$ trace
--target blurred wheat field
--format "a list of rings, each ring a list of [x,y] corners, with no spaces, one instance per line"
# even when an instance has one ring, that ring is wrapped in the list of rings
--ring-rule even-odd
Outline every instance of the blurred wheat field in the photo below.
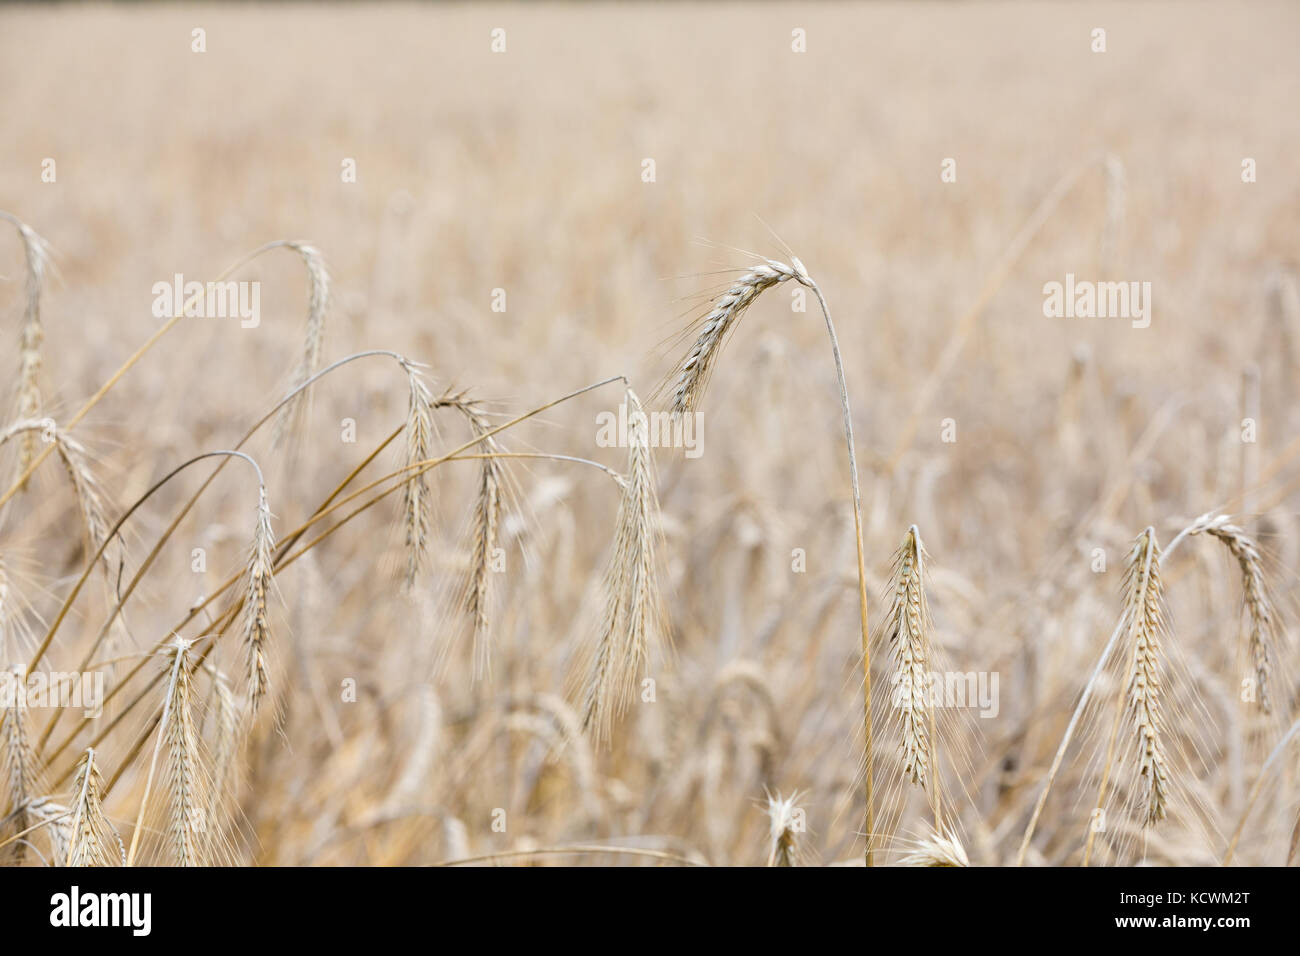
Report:
[[[59,617],[91,561],[84,508],[53,451],[18,492],[20,437],[0,447],[0,611],[7,668],[25,668],[56,620],[40,669],[101,672],[113,697],[93,720],[67,708],[7,709],[0,856],[12,863],[58,862],[62,821],[40,823],[47,799],[84,825],[93,789],[132,862],[286,865],[863,863],[865,810],[862,664],[852,503],[835,372],[817,302],[797,276],[759,294],[716,360],[701,408],[700,454],[654,449],[665,653],[604,740],[583,725],[583,650],[601,630],[620,529],[634,534],[629,449],[603,446],[598,422],[625,401],[620,381],[508,423],[587,384],[623,375],[648,405],[696,339],[695,319],[761,258],[802,261],[835,312],[860,472],[875,694],[876,861],[1014,865],[1049,772],[1055,777],[1021,861],[1032,865],[1221,863],[1279,865],[1292,861],[1300,802],[1294,746],[1300,438],[1294,379],[1300,338],[1296,7],[1279,4],[900,4],[822,5],[8,7],[0,12],[0,76],[6,96],[0,205],[48,241],[53,262],[40,293],[39,413],[80,444],[110,525],[169,471],[197,454],[233,448],[294,383],[313,286],[295,250],[269,249],[233,275],[260,284],[260,322],[183,318],[73,425],[77,412],[160,327],[152,289],[178,275],[205,282],[268,241],[307,240],[329,266],[329,300],[318,366],[380,348],[421,364],[431,399],[427,442],[411,370],[382,355],[351,361],[314,384],[293,440],[275,445],[269,424],[242,448],[261,469],[277,549],[391,435],[343,494],[493,430],[509,458],[454,461],[428,471],[427,553],[409,590],[411,484],[349,520],[275,574],[266,596],[267,699],[248,708],[241,595],[260,505],[255,470],[234,458],[176,521],[219,462],[205,459],[159,489],[122,525],[122,560],[95,571]],[[995,708],[945,708],[909,752],[887,690],[905,636],[938,668],[996,682]],[[1149,824],[1135,810],[1154,771],[1131,776],[1133,667],[1150,624],[1162,705],[1147,714],[1169,752],[1169,805]],[[1044,285],[1067,277],[1150,282],[1151,322],[1044,316]],[[5,427],[20,421],[27,268],[22,236],[0,222],[0,360],[14,381]],[[501,560],[487,572],[485,626],[461,607],[486,522]],[[1259,629],[1271,630],[1268,712],[1246,693]],[[180,840],[169,822],[189,771],[207,792]],[[182,621],[195,676],[187,693],[169,637]],[[1060,195],[1012,261],[1005,253],[1055,191]],[[935,793],[954,847],[931,839]],[[499,512],[482,504],[490,470],[499,468]],[[491,673],[476,678],[475,641],[491,647]],[[910,632],[907,606],[924,607],[933,625]],[[925,787],[914,781],[929,742],[935,745]],[[144,567],[116,623],[114,599]],[[1113,632],[1119,650],[1089,679]],[[623,477],[545,455],[594,460]]]

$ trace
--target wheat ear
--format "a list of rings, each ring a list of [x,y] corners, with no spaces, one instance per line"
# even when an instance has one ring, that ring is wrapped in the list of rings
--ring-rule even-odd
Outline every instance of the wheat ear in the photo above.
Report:
[[[30,733],[24,669],[16,666],[4,676],[11,692],[4,694],[7,699],[0,711],[0,745],[3,749],[0,759],[0,770],[3,774],[10,806],[13,812],[18,833],[29,826],[28,805],[43,789],[38,758]],[[24,855],[24,846],[20,841],[13,851],[20,862]]]
[[[126,859],[127,867],[134,864],[160,755],[165,763],[164,776],[168,799],[165,834],[172,865],[195,866],[202,865],[206,847],[199,834],[208,822],[203,818],[207,805],[202,793],[202,777],[199,765],[198,736],[193,714],[193,691],[190,654],[193,642],[176,635],[168,648],[168,680],[157,739]]]
[[[1160,577],[1160,551],[1153,528],[1149,527],[1135,540],[1126,569],[1123,620],[1126,637],[1133,647],[1126,689],[1118,698],[1096,806],[1103,807],[1123,715],[1126,708],[1136,736],[1138,780],[1143,826],[1153,825],[1164,818],[1169,794],[1168,766],[1162,739],[1161,637],[1165,629],[1162,583]],[[1085,867],[1090,860],[1096,829],[1090,826],[1083,861]]]
[[[697,339],[677,369],[676,380],[671,389],[670,410],[676,414],[694,411],[703,395],[716,360],[726,339],[750,305],[764,290],[797,276],[793,266],[766,259],[747,271],[713,302],[711,310],[704,316]]]
[[[650,651],[658,639],[662,624],[657,575],[658,506],[650,451],[648,419],[636,394],[629,387],[626,392],[628,427],[628,473],[623,479],[612,551],[604,573],[605,605],[598,640],[585,687],[582,728],[594,731],[597,738],[607,737],[615,718],[623,712],[634,697],[638,680],[650,660]]]
[[[1262,555],[1256,543],[1242,528],[1229,522],[1227,516],[1220,515],[1208,519],[1197,529],[1217,539],[1225,545],[1239,566],[1242,578],[1244,604],[1251,622],[1248,640],[1248,646],[1256,688],[1257,700],[1265,715],[1273,712],[1270,691],[1271,657],[1279,632],[1279,620],[1270,596],[1264,572]]]
[[[90,466],[90,457],[85,448],[50,419],[25,418],[10,424],[0,435],[0,447],[18,435],[24,440],[40,435],[40,440],[54,443],[74,494],[86,536],[87,553],[96,553],[105,540],[109,526],[106,497]],[[106,549],[103,558],[104,568],[111,571],[111,561]]]
[[[269,687],[269,671],[267,659],[270,638],[268,608],[268,594],[273,585],[272,576],[274,539],[265,486],[259,487],[259,499],[255,528],[246,571],[246,592],[244,606],[244,640],[246,655],[247,702],[251,712],[257,710]]]
[[[40,296],[49,261],[49,246],[34,230],[9,213],[0,211],[0,217],[14,225],[23,244],[26,263],[26,304],[20,334],[17,409],[17,418],[35,418],[40,414],[41,398],[38,380],[42,361],[41,348],[44,336],[40,312]],[[25,434],[20,447],[18,473],[23,475],[35,456],[37,437],[33,434]]]
[[[464,392],[454,393],[449,392],[432,401],[432,409],[452,408],[463,416],[482,447],[479,486],[471,522],[472,548],[469,576],[464,589],[463,605],[472,622],[474,647],[475,675],[482,678],[489,674],[491,661],[489,636],[490,618],[490,583],[499,530],[504,474],[500,461],[494,454],[501,451],[501,446],[489,433],[494,430],[478,402],[469,399]]]
[[[413,589],[425,560],[430,524],[430,491],[424,470],[411,469],[403,487],[403,503],[405,538],[407,557],[405,584],[408,591]],[[406,447],[405,464],[408,468],[431,457],[431,442],[432,422],[430,394],[417,368],[407,362],[402,364],[407,373],[409,390],[408,413],[405,426]]]
[[[49,798],[42,797],[28,802],[27,809],[28,818],[33,822],[29,829],[41,828],[47,832],[50,838],[52,853],[51,862],[53,866],[66,866],[73,839],[72,812],[66,807]],[[21,842],[17,845],[21,848],[25,845]]]
[[[928,556],[914,524],[908,530],[894,560],[893,601],[886,620],[886,639],[894,669],[893,709],[901,728],[901,756],[903,773],[915,785],[929,791],[937,829],[942,830],[937,781],[931,778],[937,771],[934,758],[935,738],[935,716],[930,695],[930,664],[932,657],[932,625],[926,593],[926,565]]]
[[[320,367],[326,314],[329,308],[331,279],[324,257],[317,248],[305,242],[293,240],[284,240],[267,247],[282,246],[293,251],[299,255],[307,269],[310,287],[305,334],[300,358],[291,382],[291,391],[297,389],[309,380]],[[274,442],[279,445],[300,424],[306,405],[306,392],[298,392],[281,410],[274,429]]]
[[[767,863],[768,867],[793,867],[797,865],[799,850],[796,835],[797,829],[795,804],[798,797],[797,793],[786,799],[782,799],[779,794],[773,795],[769,794],[767,798],[767,813],[769,820],[769,838],[770,846]]]
[[[93,748],[87,750],[78,763],[74,779],[74,790],[76,797],[72,812],[71,839],[66,855],[66,865],[74,867],[117,866],[125,863],[125,850],[121,838],[104,813],[102,798],[102,783]]]
[[[907,867],[970,867],[969,860],[963,847],[955,832],[949,829],[928,834],[914,850],[899,860],[899,865]]]

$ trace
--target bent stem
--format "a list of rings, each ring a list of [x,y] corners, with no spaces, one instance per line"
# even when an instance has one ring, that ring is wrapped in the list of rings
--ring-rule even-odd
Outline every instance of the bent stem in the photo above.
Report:
[[[536,407],[492,428],[480,435],[474,437],[441,456],[409,464],[391,473],[378,478],[339,500],[335,500],[348,484],[359,474],[363,467],[375,458],[385,445],[391,442],[401,429],[393,432],[362,464],[357,466],[334,490],[303,524],[283,535],[281,548],[275,560],[275,565],[277,572],[292,563],[326,537],[360,514],[401,488],[400,482],[373,497],[346,515],[335,525],[323,531],[297,551],[290,554],[289,549],[311,527],[369,491],[395,479],[407,477],[412,474],[421,474],[430,470],[447,461],[470,456],[465,454],[470,449],[496,434],[514,426],[558,405],[601,387],[617,382],[626,383],[626,377],[620,374],[586,385]],[[199,605],[191,609],[182,624],[194,619],[200,611],[231,586],[239,576],[233,575]],[[137,675],[147,662],[143,660],[110,690],[103,703],[107,704]],[[67,599],[58,617],[47,634],[40,653],[47,648],[55,630],[66,614],[76,593],[74,588],[74,593]],[[68,736],[47,760],[52,760],[66,749],[88,722],[88,718],[83,718],[81,723]],[[169,475],[130,508],[113,528],[114,533],[138,507],[164,483],[172,476]],[[232,451],[206,453],[181,466],[176,471],[180,470],[200,459],[217,455],[228,457],[236,453]],[[237,601],[232,609],[222,616],[226,623],[218,633],[222,633],[243,602]],[[117,773],[107,782],[104,793],[108,793],[130,760],[119,766]],[[42,744],[49,737],[53,730],[58,717],[57,713],[47,727],[42,738]],[[331,369],[324,369],[285,398],[281,404],[316,378],[327,373]],[[87,569],[78,585],[78,590],[98,559],[97,553],[87,565]],[[125,715],[125,711],[95,738],[96,745],[114,724]],[[253,430],[265,423],[275,413],[275,409],[262,418]],[[168,639],[161,639],[154,647],[155,653],[165,647]],[[127,711],[144,697],[145,690],[128,705]],[[181,518],[178,517],[166,534],[170,534]],[[349,359],[378,353],[372,352],[349,357]],[[148,686],[153,687],[158,682],[156,677]],[[161,540],[155,547],[155,554],[162,544]],[[193,505],[194,499],[188,504],[186,510]],[[118,605],[118,610],[125,599],[125,595]],[[215,475],[215,469],[214,474],[208,478],[209,483]],[[132,580],[132,589],[137,581]],[[595,466],[594,462],[584,462]],[[392,355],[396,353],[379,353]],[[141,573],[137,573],[137,580]]]
[[[801,282],[811,288],[817,299],[825,320],[837,373],[852,491],[856,546],[864,688],[865,808],[864,822],[866,843],[865,864],[872,867],[874,840],[873,779],[872,761],[873,753],[873,735],[871,705],[871,682],[867,596],[863,539],[861,498],[849,400],[840,349],[828,306],[821,290],[808,276],[801,263],[796,258],[793,263],[796,267]]]

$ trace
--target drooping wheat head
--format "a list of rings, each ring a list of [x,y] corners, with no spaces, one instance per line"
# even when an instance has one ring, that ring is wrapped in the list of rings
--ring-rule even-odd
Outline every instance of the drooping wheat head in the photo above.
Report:
[[[479,484],[470,526],[471,548],[469,571],[463,590],[462,604],[472,623],[474,670],[476,677],[485,677],[490,673],[491,659],[489,635],[490,619],[490,582],[498,557],[497,553],[503,490],[504,470],[499,458],[485,457],[481,459]],[[448,392],[434,400],[431,405],[432,409],[447,408],[454,409],[465,419],[475,437],[486,435],[493,428],[480,403],[471,399],[463,392]],[[491,456],[503,451],[494,436],[488,436],[475,446],[475,453]]]
[[[668,395],[670,412],[682,414],[695,410],[706,388],[715,363],[728,336],[748,308],[762,292],[780,283],[801,276],[794,266],[765,258],[740,276],[723,294],[713,301],[710,311],[703,317],[696,340],[678,367]]]
[[[94,554],[104,543],[109,529],[107,497],[91,468],[89,454],[83,445],[74,439],[50,419],[35,419],[27,418],[11,423],[0,435],[0,447],[18,435],[23,438],[39,436],[41,441],[54,444],[74,494],[84,531],[87,554]],[[102,559],[105,572],[111,572],[114,565],[114,548],[105,548]]]
[[[1277,645],[1280,623],[1267,586],[1262,555],[1256,543],[1242,528],[1229,522],[1227,516],[1219,515],[1206,522],[1203,531],[1224,544],[1238,564],[1242,578],[1244,604],[1250,620],[1248,648],[1255,686],[1256,701],[1265,714],[1272,713],[1272,701],[1270,692],[1273,648]]]
[[[41,347],[44,337],[40,311],[40,294],[49,263],[49,247],[45,240],[27,225],[9,213],[0,211],[0,217],[14,225],[23,244],[26,263],[26,302],[20,334],[16,417],[24,419],[36,418],[40,414],[41,404],[39,377],[41,366]],[[23,436],[19,455],[18,468],[20,475],[29,466],[36,453],[37,436],[29,433]]]
[[[82,445],[61,430],[55,432],[57,451],[74,491],[86,537],[87,554],[93,554],[104,544],[110,527],[106,497],[89,464],[89,457]],[[105,569],[111,572],[113,563],[107,548],[102,557]]]
[[[583,693],[583,729],[594,731],[598,740],[607,736],[615,719],[627,708],[662,633],[662,610],[657,574],[657,540],[660,530],[647,416],[636,394],[630,388],[626,390],[628,426],[628,471],[623,481],[613,544],[604,575],[605,606]]]
[[[293,374],[290,390],[296,389],[308,380],[320,367],[325,321],[330,299],[330,276],[325,260],[319,249],[303,241],[287,240],[272,245],[281,245],[297,253],[307,268],[310,287],[305,333],[300,359]],[[299,392],[281,410],[274,430],[274,441],[278,445],[290,434],[298,431],[308,404],[307,393]]]

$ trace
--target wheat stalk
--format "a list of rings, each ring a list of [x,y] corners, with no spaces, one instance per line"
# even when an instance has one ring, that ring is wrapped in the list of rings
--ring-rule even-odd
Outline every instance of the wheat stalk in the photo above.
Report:
[[[871,703],[870,637],[868,623],[866,573],[861,498],[850,403],[837,336],[826,299],[799,259],[792,256],[790,265],[766,259],[746,272],[713,304],[692,347],[678,367],[670,398],[670,411],[679,415],[695,410],[726,337],[760,293],[791,278],[814,292],[823,315],[835,365],[847,454],[853,507],[860,617],[860,644],[863,672],[864,780],[864,812],[865,864],[872,866],[874,848],[873,739]]]

